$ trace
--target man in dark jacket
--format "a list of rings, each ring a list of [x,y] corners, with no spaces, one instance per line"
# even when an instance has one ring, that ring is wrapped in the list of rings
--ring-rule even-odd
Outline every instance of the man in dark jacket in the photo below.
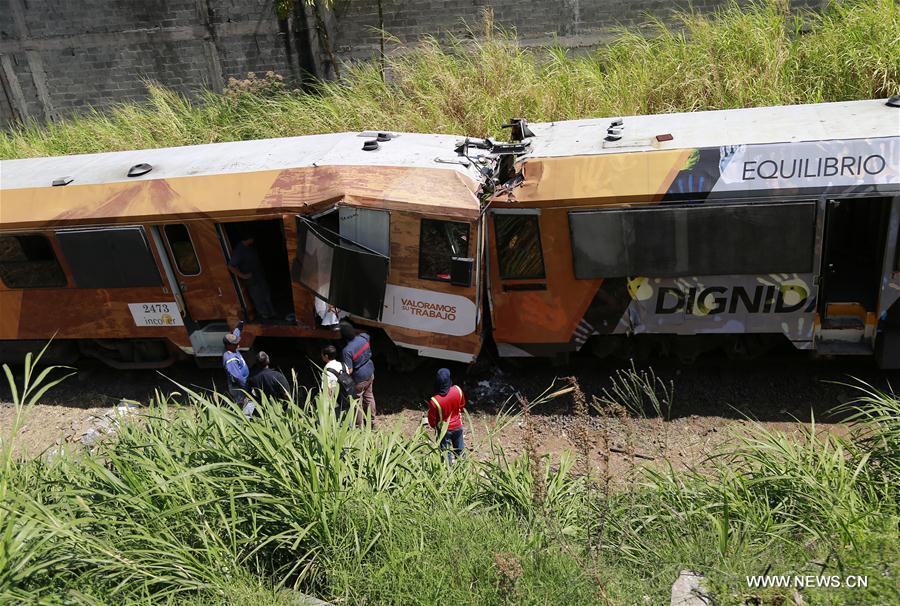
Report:
[[[342,351],[342,359],[346,372],[353,378],[356,389],[356,397],[360,399],[360,406],[357,412],[356,424],[362,426],[366,413],[370,414],[373,425],[376,414],[376,405],[373,392],[374,374],[374,366],[370,344],[370,337],[367,333],[359,331],[348,322],[342,321],[340,325],[340,333],[346,343]]]
[[[257,364],[254,372],[250,377],[248,383],[255,394],[264,394],[271,400],[285,400],[289,398],[291,392],[289,383],[283,373],[277,370],[270,368],[270,359],[266,352],[260,351],[257,355]]]
[[[231,272],[243,281],[252,300],[257,316],[264,321],[274,318],[276,312],[272,303],[270,290],[259,254],[254,244],[256,240],[252,234],[245,234],[232,252],[228,267]]]

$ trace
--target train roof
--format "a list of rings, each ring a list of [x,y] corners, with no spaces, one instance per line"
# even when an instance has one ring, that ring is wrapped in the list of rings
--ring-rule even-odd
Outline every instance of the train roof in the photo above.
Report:
[[[0,190],[50,187],[55,178],[71,177],[73,185],[89,185],[276,170],[330,166],[373,166],[407,168],[428,168],[454,171],[478,181],[478,171],[460,163],[453,149],[460,138],[447,135],[407,133],[391,133],[392,140],[380,143],[376,151],[363,151],[363,143],[378,136],[376,131],[364,131],[205,144],[176,147],[9,160],[0,160]],[[145,175],[134,177],[126,176],[130,167],[145,163],[151,165],[153,169]]]
[[[468,219],[479,217],[480,205],[476,193],[481,184],[481,174],[469,162],[461,163],[454,149],[457,138],[445,135],[396,133],[374,151],[363,151],[363,143],[376,137],[377,132],[345,133],[221,143],[179,147],[2,161],[0,165],[0,226],[7,229],[27,229],[52,225],[117,223],[159,220],[168,217],[233,217],[284,212],[315,212],[339,203],[389,210],[394,209]],[[140,164],[151,164],[152,170],[136,177],[127,177],[130,168]],[[54,179],[72,179],[69,185],[52,187]]]
[[[709,148],[739,145],[894,137],[900,135],[900,108],[887,106],[884,99],[680,113],[601,118],[529,124],[533,134],[530,150],[522,159],[586,155],[610,154],[640,151]],[[611,121],[622,118],[622,139],[615,142],[604,142]],[[671,141],[657,141],[658,135],[671,135]]]

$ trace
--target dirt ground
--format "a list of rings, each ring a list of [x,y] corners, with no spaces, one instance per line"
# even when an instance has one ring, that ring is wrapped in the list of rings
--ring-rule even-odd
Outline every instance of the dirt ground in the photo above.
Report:
[[[536,448],[539,454],[550,454],[554,461],[564,451],[574,451],[579,448],[578,435],[588,436],[590,465],[596,473],[602,472],[605,444],[609,443],[610,471],[613,478],[623,478],[634,466],[657,465],[667,460],[677,469],[698,467],[710,455],[737,433],[752,428],[754,422],[717,416],[687,416],[664,422],[656,418],[637,418],[617,419],[590,417],[586,431],[578,429],[578,421],[570,414],[534,415],[530,416]],[[82,408],[57,404],[38,404],[31,410],[16,439],[16,451],[27,456],[39,456],[58,445],[77,443],[110,408],[94,406]],[[525,450],[526,422],[519,416],[498,430],[496,414],[475,409],[465,422],[467,446],[480,458],[491,457],[491,441],[502,446],[507,456],[517,456]],[[412,435],[422,423],[422,410],[404,409],[377,416],[380,430],[399,428],[405,435]],[[759,423],[769,429],[776,429],[801,438],[809,424],[799,422],[778,421]],[[11,405],[0,405],[0,431],[7,435],[14,422],[15,410]],[[816,424],[816,432],[847,435],[848,427],[840,423]],[[608,439],[604,441],[604,425]]]
[[[586,431],[592,467],[600,468],[604,445],[604,426],[611,451],[610,469],[618,477],[635,465],[653,465],[668,459],[676,468],[695,467],[736,433],[756,423],[800,437],[813,419],[816,431],[845,436],[849,429],[831,410],[858,395],[852,384],[857,378],[886,390],[899,375],[878,370],[868,360],[814,360],[798,354],[752,362],[731,362],[712,357],[686,367],[664,359],[637,365],[638,370],[652,368],[674,392],[670,422],[654,418],[607,418],[592,412]],[[186,385],[196,389],[211,389],[223,383],[220,369],[203,370],[185,362],[163,371],[115,371],[88,361],[77,366],[77,374],[52,390],[31,411],[17,435],[17,451],[36,457],[57,444],[78,442],[105,412],[125,398],[145,405],[157,390],[165,394]],[[559,368],[538,360],[470,368],[450,366],[455,378],[462,385],[470,400],[466,441],[478,456],[489,456],[489,435],[497,422],[497,412],[518,392],[530,400],[555,383],[559,388],[565,384],[561,377],[574,376],[588,398],[600,397],[611,387],[616,371],[629,368],[627,362],[578,358]],[[429,362],[414,373],[396,373],[380,368],[376,373],[375,393],[379,404],[379,426],[385,428],[397,426],[410,435],[420,424],[437,362]],[[531,417],[537,452],[556,454],[576,448],[579,431],[570,394],[537,406]],[[495,434],[507,454],[520,454],[525,446],[525,426],[519,418]],[[7,436],[16,416],[6,386],[0,389],[0,435]],[[312,387],[315,374],[309,361],[279,357],[283,370],[295,369],[302,384]]]

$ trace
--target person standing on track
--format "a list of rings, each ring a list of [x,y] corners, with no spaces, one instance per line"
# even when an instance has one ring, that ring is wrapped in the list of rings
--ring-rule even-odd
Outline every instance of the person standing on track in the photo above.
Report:
[[[289,400],[291,392],[290,385],[284,374],[277,370],[270,368],[270,358],[266,352],[260,351],[257,355],[257,364],[254,372],[250,377],[248,383],[255,393],[260,393],[264,394],[271,400]]]
[[[453,464],[455,458],[462,456],[464,448],[464,432],[461,420],[461,412],[466,404],[464,393],[459,386],[452,383],[450,370],[442,368],[437,371],[434,387],[435,395],[430,398],[428,412],[428,424],[435,429],[442,449],[447,451],[448,463]]]
[[[373,391],[374,375],[374,366],[370,344],[370,337],[367,333],[359,331],[347,321],[342,321],[339,328],[341,335],[346,343],[342,351],[342,359],[346,372],[353,378],[356,392],[354,395],[360,399],[360,404],[357,413],[356,424],[361,427],[366,414],[371,415],[373,426],[376,414],[376,404]]]
[[[232,333],[226,334],[222,340],[226,351],[223,354],[223,367],[226,371],[227,385],[228,392],[237,404],[244,407],[247,400],[246,392],[249,369],[241,354],[237,351],[240,343],[241,331],[245,322],[239,321]]]

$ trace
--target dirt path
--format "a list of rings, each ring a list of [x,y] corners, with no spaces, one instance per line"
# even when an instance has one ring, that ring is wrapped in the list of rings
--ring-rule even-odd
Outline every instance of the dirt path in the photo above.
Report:
[[[590,465],[596,473],[602,472],[605,449],[602,426],[606,423],[610,453],[610,473],[613,478],[622,478],[634,466],[657,465],[667,459],[677,469],[698,466],[737,431],[748,429],[752,425],[751,421],[730,419],[717,416],[691,416],[678,418],[665,423],[658,419],[612,419],[590,416],[586,430],[580,430],[577,419],[569,414],[534,414],[531,418],[536,449],[539,454],[550,454],[554,462],[563,451],[575,451],[581,447],[578,436],[587,435]],[[109,407],[90,406],[85,408],[56,404],[38,404],[30,412],[16,439],[16,451],[27,456],[39,456],[60,444],[77,444]],[[514,419],[497,432],[497,415],[476,409],[465,422],[467,446],[480,458],[491,457],[491,436],[502,447],[508,456],[517,456],[525,450],[526,428],[521,417]],[[379,428],[386,429],[397,427],[406,435],[412,435],[422,423],[422,410],[404,409],[378,416]],[[793,422],[762,422],[763,427],[780,430],[799,437],[809,424]],[[0,405],[0,430],[5,436],[14,423],[15,410],[11,405]],[[847,427],[842,424],[817,424],[816,431],[846,436]]]
[[[653,368],[674,391],[671,421],[633,418],[608,422],[612,472],[618,473],[631,467],[631,450],[637,454],[636,464],[652,464],[666,457],[677,467],[695,466],[753,418],[768,427],[796,434],[814,418],[817,431],[846,435],[847,427],[829,413],[835,406],[853,399],[856,391],[847,385],[854,376],[885,389],[891,381],[898,384],[898,374],[878,371],[869,360],[813,360],[801,355],[787,355],[754,362],[732,362],[711,357],[686,368],[667,360],[654,361]],[[77,375],[50,391],[32,411],[17,437],[19,450],[34,456],[57,444],[77,441],[91,428],[92,418],[103,414],[123,398],[146,404],[157,390],[167,393],[177,388],[176,383],[204,390],[223,383],[220,369],[201,370],[189,363],[175,365],[162,373],[151,371],[115,371],[87,361],[78,366]],[[460,366],[449,366],[470,399],[467,443],[483,456],[488,452],[487,434],[496,422],[496,414],[506,400],[517,391],[532,400],[559,377],[574,375],[589,399],[609,388],[616,371],[630,366],[625,362],[576,358],[564,367],[554,367],[541,360],[470,369]],[[381,427],[399,426],[405,433],[412,433],[420,423],[438,362],[427,362],[415,373],[400,374],[381,368],[376,373],[375,390],[379,405]],[[538,407],[532,417],[537,450],[541,453],[558,453],[576,448],[577,435],[587,435],[592,466],[600,466],[602,443],[601,419],[593,414],[585,434],[576,426],[571,396],[564,396]],[[524,428],[518,420],[497,434],[506,452],[518,455],[524,448]],[[276,360],[285,369],[296,368],[302,385],[312,386],[315,380],[311,365],[306,360],[292,360],[282,353]],[[7,436],[15,417],[7,387],[0,384],[0,435]]]

